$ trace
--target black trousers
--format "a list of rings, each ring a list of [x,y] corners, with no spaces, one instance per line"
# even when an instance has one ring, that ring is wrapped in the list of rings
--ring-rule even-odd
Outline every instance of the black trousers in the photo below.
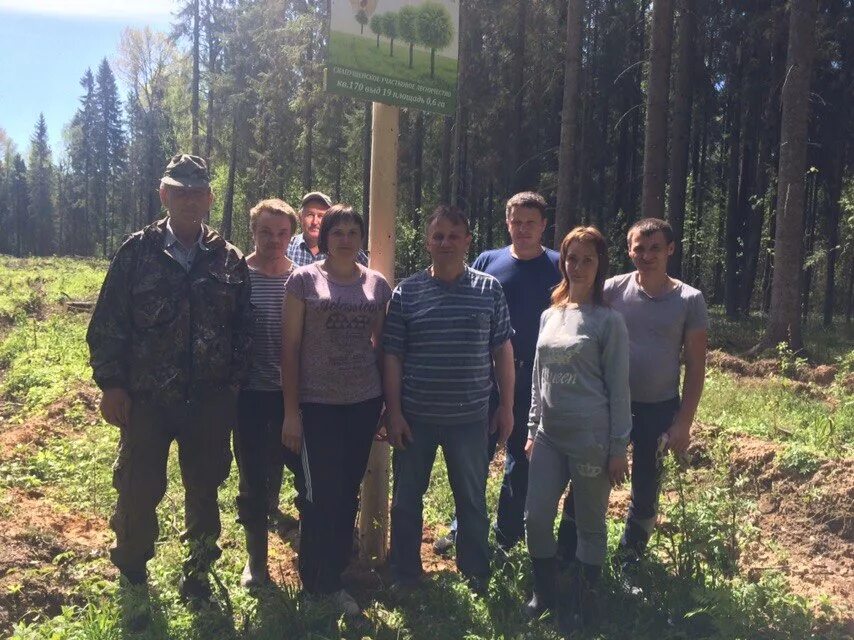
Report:
[[[281,432],[284,414],[282,392],[276,391],[241,390],[238,400],[238,424],[234,434],[234,451],[239,471],[239,490],[236,500],[239,523],[252,530],[266,530],[268,516],[268,486],[272,479],[281,477],[281,470],[284,465],[294,474],[294,484],[297,491],[296,506],[300,511],[305,490],[304,476],[300,457],[284,447],[281,441]]]
[[[360,403],[341,405],[307,403],[301,404],[303,431],[302,459],[305,472],[305,498],[301,512],[300,529],[299,570],[304,590],[310,593],[329,594],[342,588],[341,575],[346,568],[352,551],[353,529],[358,509],[360,484],[366,469],[382,406],[382,398],[378,397]]]

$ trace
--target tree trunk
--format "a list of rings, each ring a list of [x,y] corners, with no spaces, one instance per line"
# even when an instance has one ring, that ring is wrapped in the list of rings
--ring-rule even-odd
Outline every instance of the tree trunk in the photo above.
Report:
[[[441,143],[440,170],[440,202],[446,204],[451,204],[451,185],[450,181],[451,169],[451,149],[454,121],[453,117],[447,116],[443,119],[443,127]]]
[[[668,204],[668,220],[673,228],[676,239],[675,251],[670,261],[669,270],[673,277],[682,279],[682,264],[686,194],[693,91],[694,63],[694,53],[696,33],[695,0],[681,0],[678,28],[678,42],[676,76],[674,92],[671,140],[670,175],[670,196]]]
[[[369,207],[370,197],[370,175],[371,159],[372,125],[372,102],[365,102],[364,111],[363,142],[363,151],[362,210],[366,223],[369,219],[370,213]],[[365,234],[364,242],[367,242],[368,234]]]
[[[777,203],[774,271],[769,322],[764,340],[765,346],[771,346],[785,340],[794,351],[802,347],[800,315],[800,272],[802,264],[802,246],[800,234],[803,226],[804,204],[804,174],[805,168],[810,84],[814,46],[816,0],[791,0],[789,39],[787,58],[787,75],[782,94],[782,119]]]
[[[850,261],[848,282],[846,296],[846,312],[845,316],[846,320],[846,324],[850,324],[854,315],[854,255],[852,255]]]
[[[191,99],[191,145],[193,155],[199,155],[200,151],[199,122],[200,97],[200,17],[199,0],[193,0],[193,13],[192,76]]]
[[[839,255],[840,223],[841,215],[839,202],[843,184],[844,144],[838,140],[834,140],[834,150],[828,182],[827,246],[827,253],[825,285],[825,293],[823,307],[823,322],[826,327],[832,327],[835,302],[835,280],[837,260]]]
[[[313,167],[312,169],[313,155],[314,117],[314,110],[313,97],[311,94],[312,89],[309,78],[306,78],[306,83],[304,89],[306,102],[304,111],[305,125],[305,143],[303,157],[303,170],[302,177],[303,189],[307,192],[312,190],[313,186]],[[313,60],[313,42],[310,38],[306,52],[307,61],[310,67]]]
[[[457,99],[453,133],[450,196],[450,203],[465,209],[464,196],[464,188],[466,165],[464,146],[468,123],[467,112],[469,65],[469,39],[466,35],[466,28],[470,26],[469,16],[467,11],[468,3],[460,3],[460,35],[458,54],[458,64]]]
[[[807,260],[813,256],[816,222],[818,187],[817,175],[812,171],[808,176],[803,237],[803,245],[804,255]],[[809,315],[813,269],[811,265],[802,269],[801,306],[802,321],[806,323]]]
[[[666,175],[667,115],[672,42],[673,12],[672,0],[654,0],[653,5],[647,98],[642,197],[641,210],[643,217],[662,217],[664,213]]]
[[[223,217],[222,221],[221,234],[226,240],[230,240],[232,231],[233,210],[238,146],[238,134],[240,123],[239,117],[240,109],[237,105],[235,107],[232,131],[231,145],[229,155],[229,160],[226,189],[223,206]]]
[[[412,197],[413,207],[412,220],[417,229],[420,224],[420,219],[422,206],[423,188],[423,162],[424,140],[424,112],[419,110],[416,116],[414,138],[413,179],[413,192]]]
[[[206,127],[205,136],[205,158],[211,166],[214,137],[214,117],[215,101],[214,82],[217,71],[220,47],[219,39],[215,32],[213,9],[208,0],[207,11],[207,35],[208,51],[207,72],[208,76],[207,87]]]
[[[508,128],[510,148],[508,168],[510,174],[507,185],[513,193],[521,191],[524,187],[520,166],[527,141],[523,139],[525,83],[526,28],[528,0],[516,0],[516,13],[515,24],[516,30],[512,53],[512,66],[510,72],[510,92],[513,97],[513,110]]]
[[[581,49],[584,0],[567,0],[567,29],[563,101],[561,116],[561,133],[558,160],[558,172],[554,238],[553,246],[558,247],[565,236],[577,223],[578,219],[577,203],[574,199],[575,161],[577,150],[577,119],[581,65]]]
[[[729,318],[734,318],[738,315],[739,271],[738,257],[741,235],[739,200],[739,186],[741,142],[741,92],[743,68],[743,52],[741,44],[734,41],[729,44],[734,50],[731,59],[731,67],[727,80],[729,96],[729,147],[726,218],[725,231],[724,301],[726,313]],[[738,28],[733,28],[733,37],[738,38]]]

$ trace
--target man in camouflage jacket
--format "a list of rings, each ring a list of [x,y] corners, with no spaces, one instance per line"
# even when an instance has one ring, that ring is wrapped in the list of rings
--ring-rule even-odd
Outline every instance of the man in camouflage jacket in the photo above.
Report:
[[[231,458],[229,440],[236,413],[236,393],[248,366],[252,317],[248,269],[241,252],[203,223],[212,202],[207,167],[200,157],[176,154],[168,166],[160,187],[161,199],[170,215],[131,235],[115,254],[100,293],[87,334],[94,380],[103,391],[101,409],[105,419],[120,428],[121,438],[113,477],[119,500],[110,523],[117,536],[110,556],[129,585],[146,585],[146,562],[153,557],[158,533],[156,509],[167,488],[166,466],[170,443],[177,439],[185,497],[185,531],[182,538],[190,544],[181,582],[181,596],[196,603],[210,598],[207,570],[221,552],[216,543],[221,530],[217,490],[229,473]]]

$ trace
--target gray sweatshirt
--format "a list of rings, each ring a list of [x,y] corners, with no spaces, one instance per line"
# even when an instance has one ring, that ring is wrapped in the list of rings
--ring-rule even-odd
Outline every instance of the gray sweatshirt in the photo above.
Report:
[[[569,443],[580,431],[607,430],[610,455],[625,455],[631,428],[631,406],[629,384],[629,346],[627,330],[622,315],[606,306],[583,305],[577,306],[551,307],[542,313],[534,363],[531,407],[528,424],[532,438],[540,428],[556,443]]]

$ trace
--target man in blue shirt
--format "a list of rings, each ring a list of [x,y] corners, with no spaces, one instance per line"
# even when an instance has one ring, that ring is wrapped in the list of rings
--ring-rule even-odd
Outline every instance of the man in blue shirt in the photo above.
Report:
[[[506,204],[506,222],[511,241],[511,245],[498,249],[485,251],[474,262],[471,268],[494,276],[502,286],[509,310],[511,323],[515,333],[512,339],[515,373],[514,427],[507,444],[503,484],[500,492],[495,529],[498,544],[506,550],[524,538],[524,512],[528,480],[528,460],[524,452],[527,435],[528,412],[530,408],[532,370],[541,313],[549,306],[551,292],[560,279],[558,264],[560,254],[542,246],[542,236],[547,225],[545,198],[535,192],[522,192],[511,197]],[[434,551],[445,554],[454,544],[456,533],[456,520],[448,535],[435,541]],[[489,456],[494,453],[495,444],[494,439],[490,442]]]
[[[397,584],[416,583],[422,572],[420,555],[423,521],[423,496],[428,487],[436,451],[441,445],[459,518],[457,567],[477,591],[485,590],[489,575],[488,518],[485,495],[488,467],[489,400],[493,385],[492,369],[499,389],[499,402],[490,424],[502,445],[512,432],[514,373],[510,318],[500,283],[493,277],[469,268],[464,262],[472,239],[467,218],[459,209],[439,206],[427,224],[427,246],[433,265],[402,281],[393,292],[384,329],[384,384],[389,442],[395,447],[393,462],[394,487],[391,514],[391,565]]]
[[[321,223],[324,214],[332,205],[331,199],[326,194],[317,191],[307,193],[303,196],[299,213],[301,232],[293,235],[286,251],[287,257],[298,267],[326,259],[326,254],[320,251],[318,243]],[[367,266],[368,258],[366,253],[360,249],[356,259],[362,265]]]

